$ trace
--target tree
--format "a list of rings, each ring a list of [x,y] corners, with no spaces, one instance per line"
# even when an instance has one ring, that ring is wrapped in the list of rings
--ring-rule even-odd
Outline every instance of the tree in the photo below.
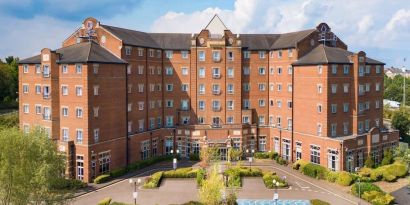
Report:
[[[374,168],[374,162],[372,158],[373,157],[368,157],[365,162],[365,167],[370,168]]]
[[[394,113],[392,119],[392,125],[395,129],[399,130],[400,136],[403,138],[407,137],[409,132],[410,126],[410,113],[408,113],[403,109],[402,109],[397,112]]]
[[[202,185],[199,192],[199,198],[201,203],[209,205],[219,205],[223,199],[222,195],[225,190],[224,184],[223,180],[222,175],[218,174],[216,165],[214,165],[211,170],[209,174],[207,179],[203,181]]]
[[[14,58],[13,56],[10,56],[6,58],[6,63],[0,62],[0,105],[2,105],[2,107],[17,107],[16,98],[17,100],[18,82],[18,58]]]
[[[384,154],[381,164],[381,166],[388,165],[392,163],[393,163],[394,159],[393,158],[393,154],[391,150],[390,149],[385,151],[384,152],[383,156]]]
[[[201,163],[200,161],[200,166],[204,168],[208,166],[211,161],[216,161],[220,159],[219,151],[219,147],[217,146],[210,147],[208,146],[203,146],[200,152],[200,157]]]
[[[15,204],[63,204],[67,203],[67,198],[73,194],[70,191],[57,189],[60,183],[64,181],[65,161],[63,156],[57,150],[56,144],[47,137],[46,134],[39,129],[34,130],[28,134],[24,134],[16,128],[2,128],[0,131],[0,204],[8,205]]]

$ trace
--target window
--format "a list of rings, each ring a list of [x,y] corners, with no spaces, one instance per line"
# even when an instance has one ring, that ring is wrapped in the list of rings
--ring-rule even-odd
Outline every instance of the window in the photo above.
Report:
[[[336,113],[337,111],[337,104],[331,104],[331,113]]]
[[[157,58],[161,58],[162,56],[162,51],[160,50],[156,50],[157,56]]]
[[[201,111],[205,110],[205,101],[201,100],[197,102],[199,103],[198,104],[199,110],[203,110]]]
[[[23,73],[28,73],[29,71],[29,66],[27,65],[23,65]]]
[[[282,74],[282,68],[280,67],[276,68],[279,70],[277,72],[279,75]]]
[[[94,118],[95,117],[96,119],[99,115],[99,107],[93,107]]]
[[[338,151],[334,149],[328,149],[328,168],[332,171],[339,171],[339,160]],[[348,153],[348,157],[349,159],[349,155]],[[349,170],[348,168],[347,170]]]
[[[68,107],[62,107],[62,116],[67,117],[68,115]],[[41,111],[40,110],[40,112],[41,112]]]
[[[220,107],[221,109],[220,105],[220,101],[218,100],[213,100],[212,103],[212,107],[214,111],[220,111]]]
[[[282,58],[282,50],[278,50],[277,53],[277,58]]]
[[[144,53],[144,49],[142,48],[138,48],[138,56],[142,57]]]
[[[149,49],[149,57],[154,57],[154,51],[155,53],[154,49]],[[143,53],[143,50],[142,51]]]
[[[294,49],[290,48],[288,50],[288,57],[292,57],[293,55],[293,50]]]
[[[365,121],[365,131],[368,131],[370,128],[370,121],[371,120],[367,119]]]
[[[296,160],[302,159],[302,143],[300,142],[296,142]]]
[[[343,112],[349,112],[349,103],[343,103]]]
[[[35,90],[36,94],[41,94],[41,85],[35,85]]]
[[[157,69],[157,75],[161,75],[162,73],[162,68],[158,66]]]
[[[234,122],[234,120],[233,116],[228,116],[227,119],[227,124],[233,124]]]
[[[138,106],[139,110],[144,110],[144,102],[140,101],[139,103],[138,101]]]
[[[317,91],[320,95],[322,92],[322,86],[323,85],[319,84],[317,86]]]
[[[250,107],[250,103],[249,99],[244,99],[243,101],[243,105],[244,107],[242,108],[246,109],[249,109]]]
[[[219,62],[221,58],[220,57],[220,51],[212,51],[212,57],[214,62]]]
[[[29,113],[29,105],[28,104],[24,104],[23,107],[23,112],[25,113]]]
[[[381,101],[377,100],[375,102],[375,108],[378,109],[380,108],[380,102]]]
[[[77,129],[76,132],[76,143],[81,144],[82,144],[83,140],[83,131],[81,129]]]
[[[220,93],[220,89],[219,84],[213,84],[212,87],[213,87],[212,91],[214,95],[219,95]]]
[[[23,84],[23,93],[28,93],[29,91],[29,85],[27,84]]]
[[[99,64],[93,64],[93,72],[94,74],[98,74],[99,68]]]
[[[42,108],[41,105],[35,105],[35,110],[36,114],[41,114],[42,109],[40,108]]]
[[[265,75],[266,73],[265,67],[259,67],[259,75]]]
[[[337,132],[337,124],[336,123],[332,123],[331,126],[331,136],[334,137],[336,136]]]
[[[99,141],[99,129],[97,128],[95,129],[94,130],[94,143],[100,142]]]
[[[157,126],[158,128],[162,127],[162,121],[161,117],[158,117],[157,120]]]
[[[233,53],[234,52],[230,51],[228,53],[228,59],[229,61],[233,61],[234,57]]]
[[[319,104],[317,106],[317,112],[320,113],[322,112],[322,106],[323,105]]]
[[[155,118],[150,118],[149,121],[150,125],[149,126],[150,130],[154,129],[155,127]]]
[[[265,116],[260,116],[258,117],[259,119],[259,123],[257,124],[261,125],[265,125]]]
[[[366,83],[365,86],[365,91],[368,92],[370,91],[370,83]]]
[[[62,128],[62,141],[68,141],[69,139],[69,129],[67,128]]]
[[[76,86],[76,96],[82,96],[82,86]]]
[[[288,130],[292,130],[293,122],[291,118],[288,118],[287,127],[288,125]]]
[[[205,122],[205,121],[204,117],[200,117],[202,116],[198,117],[198,124],[204,124]]]
[[[173,75],[173,68],[171,67],[166,67],[166,75]]]
[[[131,74],[132,72],[132,66],[131,65],[127,65],[127,74]]]
[[[320,164],[320,147],[315,145],[310,145],[310,150],[311,158],[310,162],[311,162],[315,164]]]
[[[143,75],[144,71],[144,66],[140,65],[138,67],[138,75]]]
[[[250,51],[243,51],[243,55],[245,59],[249,59],[250,57]]]
[[[187,67],[182,67],[182,75],[188,75],[189,73],[189,71]]]
[[[166,107],[171,108],[173,107],[173,100],[166,100]]]
[[[173,84],[166,84],[166,91],[173,91]]]
[[[94,90],[94,95],[97,96],[99,95],[99,85],[95,85],[93,86]]]
[[[234,92],[234,85],[232,84],[228,84],[227,87],[227,93],[229,94],[233,94]]]
[[[142,93],[143,91],[144,93],[144,84],[138,84],[138,92]]]
[[[205,68],[204,67],[200,67],[198,73],[199,71],[198,76],[199,74],[199,78],[205,78]]]
[[[76,117],[78,118],[82,118],[83,116],[83,109],[81,108],[76,108]]]
[[[50,91],[49,86],[43,86],[43,98],[48,99],[50,95]]]
[[[188,110],[189,108],[189,100],[181,100],[181,110]]]
[[[292,92],[292,84],[288,84],[287,88],[288,87],[287,91],[288,89],[288,92]]]
[[[250,123],[249,118],[249,116],[242,116],[242,123],[247,124],[249,124]]]
[[[381,65],[376,65],[376,72],[377,74],[381,73]]]
[[[360,134],[364,132],[363,126],[363,122],[361,121],[359,121],[358,124],[358,133]]]
[[[343,65],[343,72],[345,75],[349,74],[349,65]]]
[[[102,152],[104,153],[99,153],[98,160],[99,158],[99,173],[106,173],[110,171],[110,153],[108,152]]]
[[[282,85],[283,84],[279,83],[277,85],[277,91],[281,91],[282,89]]]
[[[359,66],[359,68],[358,73],[359,71],[359,76],[364,76],[364,67],[363,66]]]
[[[243,89],[245,92],[249,92],[250,90],[250,84],[248,83],[243,83]]]
[[[274,58],[274,51],[270,51],[269,54],[270,58]]]
[[[213,73],[212,71],[213,77],[214,78],[220,78],[220,69],[218,68],[214,68],[212,69]]]
[[[287,107],[290,109],[292,109],[293,105],[292,101],[287,101]]]
[[[343,134],[346,135],[348,134],[349,124],[348,122],[344,122],[343,125]]]
[[[338,93],[337,92],[337,84],[332,84],[331,86],[331,90],[332,94]]]
[[[264,99],[259,99],[259,107],[265,107],[266,104]]]
[[[375,89],[376,91],[380,91],[380,83],[376,83],[375,85]]]
[[[317,68],[318,70],[318,74],[322,74],[322,69],[323,71],[322,65],[318,65]]]
[[[282,100],[277,100],[276,103],[278,108],[281,108],[282,106]]]
[[[358,90],[359,88],[359,95],[363,95],[365,91],[365,86],[363,85],[359,85]]]
[[[317,126],[317,135],[320,136],[321,136],[322,132],[322,124],[318,123]]]
[[[288,74],[291,75],[292,75],[293,69],[293,67],[292,66],[288,66]]]
[[[205,61],[205,51],[198,51],[198,55],[199,61]]]
[[[166,58],[171,59],[173,56],[173,51],[171,50],[166,50],[165,53]]]
[[[276,153],[280,153],[280,145],[279,138],[275,137],[274,140],[274,150]]]
[[[243,69],[243,74],[246,75],[250,75],[250,67],[246,66],[244,66]]]
[[[82,72],[82,65],[80,64],[76,64],[76,72],[77,74],[81,74]]]
[[[344,85],[343,83],[343,87],[344,93],[348,93],[349,91],[349,84],[345,83]]]
[[[227,70],[227,77],[229,78],[233,78],[234,76],[234,69],[231,67],[230,66]]]
[[[266,89],[266,84],[262,83],[259,83],[258,85],[259,91],[265,91]]]
[[[283,139],[282,144],[282,158],[287,161],[291,160],[290,159],[291,152],[290,151],[290,140],[286,139]]]
[[[49,65],[44,65],[43,68],[43,77],[50,77],[50,69]]]
[[[271,91],[274,91],[274,85],[275,84],[271,83],[269,85]]]
[[[62,72],[63,74],[67,74],[68,72],[68,65],[64,64],[63,66],[62,64]],[[36,66],[36,72],[37,70],[37,64]],[[41,74],[41,70],[39,66],[39,68]]]
[[[365,68],[365,72],[366,74],[370,74],[370,70],[371,66],[370,65],[366,65]]]
[[[281,117],[279,116],[277,116],[276,120],[277,124],[277,128],[278,126],[280,129],[281,125]]]
[[[189,84],[182,84],[181,87],[181,91],[186,92],[188,92],[189,86]]]
[[[188,59],[188,51],[181,51],[181,55],[182,59]]]
[[[271,67],[269,68],[270,72],[269,70],[270,75],[273,75],[274,73],[274,69],[275,71],[274,67]]]
[[[132,47],[128,46],[126,46],[125,49],[125,55],[129,55],[127,56],[131,55],[131,53]]]
[[[213,117],[212,120],[212,125],[215,126],[219,127],[220,125],[220,118],[218,117]]]
[[[378,127],[380,126],[380,120],[379,119],[375,119],[375,126]]]
[[[265,51],[259,51],[259,57],[260,59],[264,59],[265,57]]]
[[[144,130],[144,126],[145,128],[144,124],[144,120],[138,120],[138,130],[139,132],[143,132]]]
[[[227,110],[233,110],[234,108],[234,104],[233,100],[228,100],[227,103]]]
[[[337,74],[337,65],[332,65],[332,74]]]
[[[199,84],[199,92],[198,90],[199,94],[205,94],[205,85],[203,84]]]

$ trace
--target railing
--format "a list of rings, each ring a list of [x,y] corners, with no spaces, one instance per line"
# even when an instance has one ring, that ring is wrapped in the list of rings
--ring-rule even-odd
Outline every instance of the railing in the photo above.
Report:
[[[212,110],[215,111],[221,111],[221,107],[213,107]]]
[[[219,74],[213,74],[213,78],[216,79],[220,79],[221,77],[221,75]]]
[[[221,93],[221,91],[219,90],[213,90],[213,94],[216,95],[220,95]]]
[[[50,94],[45,94],[47,93],[43,94],[43,99],[49,99],[50,98]]]

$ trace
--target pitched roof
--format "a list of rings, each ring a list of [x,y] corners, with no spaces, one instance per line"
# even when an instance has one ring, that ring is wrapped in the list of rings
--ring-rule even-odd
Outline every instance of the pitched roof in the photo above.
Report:
[[[311,29],[307,30],[304,30],[295,32],[280,34],[279,38],[275,41],[271,47],[271,49],[275,49],[288,48],[292,47],[292,48],[296,47],[296,43],[308,36],[310,34],[316,31],[316,29]]]
[[[102,25],[100,26],[107,30],[114,35],[122,40],[124,44],[128,45],[155,48],[160,48],[160,47],[151,37],[148,33],[133,30],[122,28],[111,26],[106,25]]]
[[[176,50],[189,50],[191,45],[191,34],[177,33],[149,33],[149,34],[154,41],[155,41],[159,48],[165,49]]]
[[[325,45],[321,44],[315,48],[307,54],[296,61],[293,65],[306,65],[325,64],[336,63],[345,64],[349,64],[351,63],[349,57],[351,55],[355,53],[340,48],[324,46]],[[368,57],[366,57],[366,63],[369,64],[385,64],[381,62]]]
[[[270,50],[271,47],[273,43],[274,42],[278,39],[280,35],[278,34],[240,34],[240,38],[242,42],[242,47],[244,47],[250,50]]]
[[[55,50],[56,53],[60,54],[60,59],[56,63],[93,63],[91,62],[100,63],[123,64],[127,64],[127,62],[119,58],[101,46],[94,42],[84,42],[65,47]],[[20,61],[19,64],[32,63],[41,63],[40,55],[35,56]]]

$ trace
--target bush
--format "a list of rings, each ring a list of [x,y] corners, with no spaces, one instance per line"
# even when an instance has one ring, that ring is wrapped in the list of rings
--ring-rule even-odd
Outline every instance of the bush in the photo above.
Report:
[[[382,166],[392,164],[394,160],[393,159],[393,154],[391,150],[390,149],[385,151],[384,152],[384,156],[381,162],[381,164]]]
[[[336,180],[337,180],[339,176],[339,172],[332,171],[328,171],[326,175],[326,180],[332,183],[336,182]]]
[[[236,168],[230,168],[226,170],[225,169],[224,176],[225,174],[228,178],[228,186],[231,187],[241,187],[241,171],[239,167],[234,167]]]
[[[111,178],[111,176],[107,174],[102,174],[104,175],[101,175],[97,177],[94,179],[94,183],[97,184],[103,183],[109,181]]]
[[[243,177],[253,177],[262,176],[263,174],[260,168],[253,168],[251,169],[247,167],[241,167],[239,168],[240,172],[240,176]]]
[[[399,177],[403,177],[407,175],[408,171],[408,166],[402,163],[397,163],[396,161],[396,163],[389,165],[386,166],[385,171],[387,173],[394,176]]]
[[[310,163],[309,163],[304,166],[303,165],[302,172],[303,174],[309,176],[313,178],[322,179],[324,179],[326,175],[327,169],[319,165],[314,164]]]
[[[191,153],[189,156],[189,160],[192,161],[199,161],[200,159],[199,154]]]
[[[379,168],[372,170],[370,174],[370,178],[374,181],[380,181],[383,177],[384,167],[379,167]]]
[[[293,165],[292,168],[296,170],[302,170],[304,166],[308,164],[310,162],[307,162],[301,159],[297,160]]]
[[[97,205],[110,205],[112,199],[110,198],[104,198],[103,200],[99,201]]]
[[[204,170],[206,169],[198,169],[196,176],[196,181],[199,186],[202,186],[202,183],[205,178],[206,171]]]
[[[337,178],[336,183],[343,186],[350,186],[353,181],[353,179],[350,173],[343,171],[339,173]]]
[[[263,176],[263,180],[266,187],[266,188],[270,189],[275,188],[275,185],[273,183],[273,179],[275,179],[278,183],[279,181],[279,187],[287,187],[288,185],[286,181],[282,179],[277,175],[273,172],[264,172]]]
[[[368,182],[361,182],[360,185],[360,191],[362,196],[364,192],[373,191],[375,191],[382,192],[382,191],[378,186]],[[355,196],[359,196],[358,189],[359,191],[359,182],[356,182],[351,188],[351,193],[355,195]]]
[[[169,160],[172,160],[173,157],[170,155],[164,155],[166,156],[161,156],[155,157],[145,160],[143,160],[132,163],[127,167],[129,171],[132,171],[147,167],[158,162]]]
[[[364,167],[360,169],[358,173],[360,175],[358,176],[365,177],[370,177],[370,175],[372,171],[372,169],[370,168]]]
[[[152,175],[152,176],[147,178],[143,186],[145,188],[151,189],[153,188],[157,188],[159,185],[162,179],[163,175],[164,172],[162,171],[158,172],[157,172]]]
[[[64,179],[58,179],[58,183],[55,183],[53,189],[62,190],[76,190],[78,189],[87,187],[87,183],[84,182],[76,179],[66,179],[62,178]]]
[[[270,157],[269,158],[269,153],[267,152],[256,152],[254,155],[255,158],[258,159],[269,159]]]
[[[163,172],[163,177],[168,178],[195,178],[197,170],[192,170],[194,169],[190,167],[188,168],[180,168],[175,170],[171,170]]]
[[[317,199],[314,199],[310,200],[311,205],[332,205],[330,203]]]
[[[114,178],[125,175],[125,173],[126,175],[128,171],[127,168],[118,168],[120,169],[116,169],[110,172],[110,176],[113,178]]]
[[[279,155],[276,159],[276,162],[281,165],[287,165],[288,163],[288,161],[287,161],[281,157]]]
[[[365,167],[370,168],[374,168],[374,164],[375,166],[373,159],[370,157],[368,157],[365,162]]]
[[[119,202],[113,202],[109,205],[132,205],[130,204]]]
[[[383,176],[383,180],[389,182],[393,182],[397,180],[397,177],[393,175],[388,174],[384,174]]]
[[[393,203],[394,199],[394,197],[389,194],[386,194],[382,192],[378,191],[367,191],[369,192],[364,192],[364,194],[362,196],[363,199],[376,205],[388,205]]]

